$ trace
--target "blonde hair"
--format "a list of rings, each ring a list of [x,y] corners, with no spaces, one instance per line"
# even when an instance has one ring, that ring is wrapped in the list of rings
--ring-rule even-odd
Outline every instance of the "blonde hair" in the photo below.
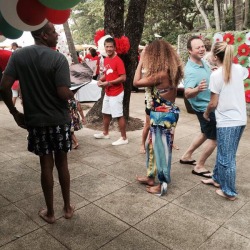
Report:
[[[213,46],[212,53],[213,53],[215,57],[216,55],[222,64],[223,74],[223,75],[225,83],[228,84],[230,81],[231,72],[231,68],[233,61],[234,49],[233,45],[230,45],[225,42],[218,42]]]
[[[163,71],[167,71],[169,79],[171,85],[177,87],[177,86],[183,77],[184,75],[183,70],[183,66],[179,56],[178,55],[172,45],[167,42],[163,40],[155,40],[146,47],[144,56],[143,65],[146,71],[146,76],[151,76],[155,74]]]

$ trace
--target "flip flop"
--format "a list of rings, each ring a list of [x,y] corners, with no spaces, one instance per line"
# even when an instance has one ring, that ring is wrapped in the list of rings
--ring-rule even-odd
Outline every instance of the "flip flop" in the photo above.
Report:
[[[192,170],[192,174],[203,177],[208,178],[212,178],[212,176],[205,175],[211,173],[210,171],[197,172],[194,170]]]
[[[196,162],[195,164],[196,160],[187,161],[179,159],[181,160],[179,161],[182,165],[183,164],[196,165]]]

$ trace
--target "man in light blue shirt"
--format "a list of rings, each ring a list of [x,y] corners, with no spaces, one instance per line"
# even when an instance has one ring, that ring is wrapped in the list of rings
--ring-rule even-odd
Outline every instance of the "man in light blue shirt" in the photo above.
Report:
[[[180,163],[185,164],[189,164],[194,165],[193,174],[207,178],[211,178],[211,173],[205,167],[205,163],[207,159],[212,153],[216,146],[216,124],[215,117],[214,113],[211,113],[210,120],[209,122],[203,118],[203,114],[210,100],[210,91],[208,87],[211,71],[209,67],[202,59],[204,56],[206,50],[203,42],[200,37],[194,36],[189,39],[187,43],[187,47],[190,57],[185,67],[185,75],[184,79],[185,97],[187,98],[196,114],[198,119],[200,123],[201,131],[194,139],[189,147],[180,160]],[[196,163],[196,161],[192,159],[192,155],[196,149],[200,147],[204,143],[206,143],[202,152],[199,159]]]

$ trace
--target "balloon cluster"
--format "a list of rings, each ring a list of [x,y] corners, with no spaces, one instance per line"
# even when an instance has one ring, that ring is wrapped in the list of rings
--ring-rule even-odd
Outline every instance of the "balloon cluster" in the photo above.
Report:
[[[16,39],[20,37],[24,31],[33,31],[39,29],[45,25],[49,21],[55,24],[62,24],[67,21],[70,15],[70,8],[77,4],[82,0],[10,0],[8,1],[0,0],[0,35],[12,39]]]

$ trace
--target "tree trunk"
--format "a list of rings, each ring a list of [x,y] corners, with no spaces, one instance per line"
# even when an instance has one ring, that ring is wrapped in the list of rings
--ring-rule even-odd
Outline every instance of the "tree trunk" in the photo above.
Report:
[[[214,11],[215,21],[216,27],[216,31],[220,31],[220,20],[219,11],[218,4],[217,0],[214,0]]]
[[[243,26],[243,13],[242,9],[243,5],[243,1],[241,0],[235,0],[234,2],[234,6],[235,22],[235,30],[242,30]]]
[[[196,5],[198,9],[201,14],[202,18],[203,17],[206,27],[207,30],[212,28],[211,27],[211,26],[207,16],[200,3],[199,0],[195,0]]]
[[[218,3],[220,3],[219,8],[220,24],[220,30],[224,31],[225,29],[225,13],[227,10],[227,0],[225,1],[226,0],[222,0]]]
[[[144,24],[144,15],[146,10],[147,0],[130,0],[127,18],[125,24],[125,35],[129,38],[130,44],[130,49],[128,54],[123,58],[125,63],[126,71],[127,78],[125,83],[124,100],[123,105],[124,103],[124,114],[126,119],[130,118],[129,117],[129,110],[130,96],[133,85],[133,80],[135,72],[138,62],[138,48],[141,40]]]
[[[248,22],[249,8],[249,0],[245,0],[244,16],[244,24],[243,25],[244,29],[247,29],[248,27]]]
[[[124,0],[104,0],[104,26],[105,34],[108,34],[112,36],[113,37],[118,37],[118,38],[124,35]]]
[[[104,26],[105,34],[109,34],[113,37],[120,37],[125,34],[124,33],[124,0],[104,0]],[[89,122],[94,123],[101,122],[102,118],[102,104],[104,95],[104,91],[103,89],[101,97],[94,105],[88,113],[86,117],[87,117],[88,124]]]
[[[74,44],[70,29],[68,22],[67,20],[63,25],[67,41],[69,49],[69,51],[71,55],[73,63],[77,64],[78,63],[78,59]]]

